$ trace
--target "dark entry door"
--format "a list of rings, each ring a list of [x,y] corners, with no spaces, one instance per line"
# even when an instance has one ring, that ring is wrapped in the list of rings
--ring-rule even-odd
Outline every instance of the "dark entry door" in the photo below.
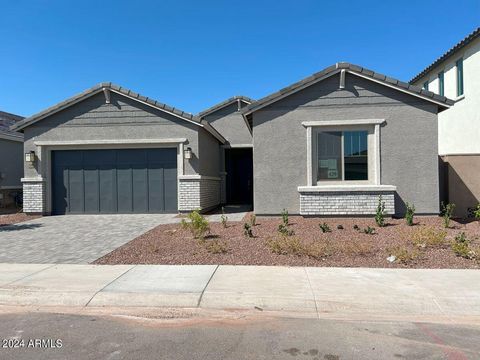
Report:
[[[167,149],[131,149],[97,150],[66,150],[52,152],[52,197],[53,213],[57,214],[76,213],[151,213],[177,212],[177,175],[176,148]]]
[[[225,168],[227,173],[226,178],[226,182],[227,204],[253,204],[253,156],[251,148],[244,148],[240,149],[225,149]]]

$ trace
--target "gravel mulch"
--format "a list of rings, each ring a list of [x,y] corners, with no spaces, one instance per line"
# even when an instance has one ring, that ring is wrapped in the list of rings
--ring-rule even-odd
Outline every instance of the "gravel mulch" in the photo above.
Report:
[[[41,217],[38,215],[28,215],[24,213],[20,212],[18,213],[6,214],[0,215],[0,226],[4,226],[18,223],[35,219]]]
[[[445,243],[424,248],[417,248],[411,240],[414,233],[426,228],[433,228],[436,232],[444,231],[441,217],[415,217],[415,226],[408,227],[403,219],[388,219],[386,227],[378,228],[373,218],[307,218],[291,216],[289,228],[295,232],[294,236],[304,244],[328,244],[332,250],[329,255],[317,259],[304,255],[290,255],[275,254],[266,244],[268,240],[278,235],[277,228],[281,222],[281,218],[257,218],[257,225],[253,227],[254,238],[244,237],[243,222],[230,222],[227,229],[219,223],[210,223],[212,236],[206,239],[204,244],[193,238],[190,232],[181,228],[180,224],[161,225],[142,235],[94,262],[98,264],[204,264],[257,265],[312,266],[347,267],[373,267],[432,268],[480,268],[480,261],[457,257],[450,247],[450,243],[456,235],[464,231],[468,239],[472,240],[471,246],[480,248],[480,222],[476,221],[466,224],[453,221],[448,229]],[[414,258],[404,263],[387,261],[387,257],[399,248],[415,254]],[[228,249],[227,253],[215,254],[208,252],[205,245],[213,241],[224,242]],[[319,229],[319,224],[326,222],[332,231],[324,233]],[[375,234],[371,235],[361,232],[366,226],[375,227]],[[342,225],[344,229],[338,229],[337,225]],[[355,230],[354,225],[358,226],[361,230]]]

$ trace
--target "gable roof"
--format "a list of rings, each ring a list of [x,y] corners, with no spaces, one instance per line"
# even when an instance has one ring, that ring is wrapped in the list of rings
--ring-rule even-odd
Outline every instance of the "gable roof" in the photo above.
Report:
[[[4,139],[9,140],[23,142],[23,134],[10,130],[10,126],[11,126],[20,121],[24,119],[22,116],[17,115],[1,111],[0,112],[0,139]]]
[[[248,97],[239,95],[241,96],[234,96],[214,105],[211,107],[203,111],[199,112],[197,116],[199,117],[203,117],[215,112],[239,100],[240,100],[248,104],[250,104],[256,101]]]
[[[325,69],[310,76],[261,99],[249,105],[241,110],[242,114],[246,117],[254,112],[279,100],[338,73],[344,70],[349,73],[367,79],[420,98],[438,105],[444,109],[448,108],[455,103],[454,101],[432,92],[373,71],[360,66],[344,62],[340,62],[325,68]]]
[[[451,48],[423,70],[412,78],[409,83],[414,83],[424,76],[440,64],[450,57],[454,55],[460,50],[469,44],[473,41],[480,36],[480,26]]]
[[[181,119],[202,127],[223,144],[226,142],[225,138],[207,122],[191,114],[152,99],[141,95],[123,87],[108,82],[98,84],[87,90],[46,109],[34,115],[24,119],[16,123],[9,129],[19,131],[43,119],[69,107],[90,97],[106,90],[116,93],[134,100],[147,105],[158,110],[162,111]]]

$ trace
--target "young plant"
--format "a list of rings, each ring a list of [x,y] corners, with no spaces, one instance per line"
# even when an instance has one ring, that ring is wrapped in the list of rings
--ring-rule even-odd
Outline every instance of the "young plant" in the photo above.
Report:
[[[421,249],[435,247],[442,247],[446,245],[446,241],[447,231],[443,231],[437,230],[433,227],[427,226],[425,227],[421,227],[415,230],[412,234],[411,240],[414,246]]]
[[[397,262],[407,265],[410,263],[415,261],[420,255],[420,253],[416,250],[410,250],[405,247],[399,246],[396,247],[390,250],[390,254],[395,258]]]
[[[338,226],[337,224],[337,229],[339,230],[343,230],[344,229],[343,225],[339,224]]]
[[[479,203],[473,213],[475,218],[475,219],[480,220],[480,205]]]
[[[287,210],[284,208],[281,213],[283,225],[288,226],[289,224],[289,217],[288,210]]]
[[[252,227],[256,226],[256,216],[255,214],[251,214],[250,219],[250,224]]]
[[[286,236],[293,236],[295,234],[294,230],[289,229],[288,226],[283,223],[278,225],[278,231],[281,235]]]
[[[212,254],[224,254],[228,252],[228,246],[226,242],[225,241],[221,241],[217,239],[213,239],[215,240],[211,240],[203,242],[204,248],[205,246],[206,251]]]
[[[203,239],[208,232],[209,234],[210,230],[209,223],[207,219],[197,211],[193,211],[186,216],[189,221],[182,219],[181,226],[185,229],[189,230],[195,238],[199,239]]]
[[[253,238],[253,236],[252,227],[250,223],[244,223],[243,229],[244,227],[244,233],[245,237],[252,238]]]
[[[454,210],[456,206],[456,205],[452,203],[444,204],[442,201],[441,205],[442,211],[443,223],[445,228],[449,228],[451,219],[453,215]]]
[[[374,235],[375,233],[375,228],[368,226],[366,227],[368,228],[364,228],[363,231],[366,234],[370,235]]]
[[[328,224],[324,222],[325,223],[319,224],[319,226],[323,233],[331,232],[331,230]]]
[[[382,197],[380,194],[379,198],[378,203],[376,210],[375,218],[376,224],[380,227],[386,226],[385,225],[385,203],[386,202],[382,201]]]
[[[468,259],[476,259],[480,254],[478,254],[475,250],[470,247],[470,243],[471,243],[469,239],[467,239],[464,232],[462,232],[456,236],[454,241],[451,246],[454,253],[458,256]]]
[[[225,214],[224,211],[224,207],[222,207],[221,210],[222,215],[221,216],[221,222],[224,228],[227,228],[228,227],[227,220],[228,222],[228,218]]]
[[[415,212],[415,208],[413,204],[409,204],[407,201],[406,206],[406,210],[405,219],[408,226],[412,226]]]
[[[359,226],[355,224],[353,227],[353,229],[359,231],[360,230]]]

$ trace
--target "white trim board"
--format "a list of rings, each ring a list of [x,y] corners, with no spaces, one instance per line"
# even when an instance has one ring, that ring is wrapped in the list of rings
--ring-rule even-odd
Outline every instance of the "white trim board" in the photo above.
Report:
[[[48,146],[83,145],[112,145],[135,144],[141,145],[144,144],[175,144],[184,143],[188,140],[185,138],[166,138],[162,139],[123,139],[101,140],[58,140],[60,141],[52,140],[44,140],[34,141],[35,146]]]
[[[315,121],[305,121],[301,124],[305,127],[329,126],[340,126],[363,125],[379,125],[384,123],[386,119],[352,119],[348,120],[337,120]]]
[[[383,191],[387,192],[396,191],[396,186],[392,185],[331,185],[325,186],[300,186],[297,188],[298,192],[352,192],[379,191]]]

